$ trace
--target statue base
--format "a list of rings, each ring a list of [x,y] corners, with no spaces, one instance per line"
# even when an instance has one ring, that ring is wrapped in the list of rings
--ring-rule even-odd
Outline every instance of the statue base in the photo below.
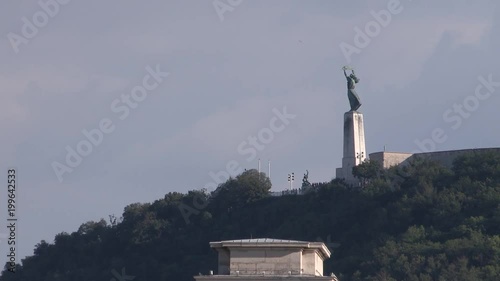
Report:
[[[356,111],[349,111],[344,114],[343,150],[342,167],[336,169],[336,178],[342,178],[348,183],[358,187],[360,181],[352,175],[352,169],[366,160],[366,153],[365,140],[364,127],[363,114]]]

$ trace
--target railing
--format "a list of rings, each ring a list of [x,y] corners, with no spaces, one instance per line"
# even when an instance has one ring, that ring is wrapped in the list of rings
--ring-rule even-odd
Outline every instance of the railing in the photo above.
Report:
[[[245,276],[251,275],[253,276],[257,275],[262,276],[281,276],[300,275],[304,275],[298,270],[285,270],[287,269],[281,270],[274,270],[270,268],[269,269],[255,270],[232,270],[230,271],[230,275],[234,275],[236,276],[240,275]]]
[[[314,191],[316,191],[319,186],[327,184],[327,182],[323,183],[312,183],[309,187],[294,189],[289,189],[281,191],[270,192],[271,197],[272,196],[276,196],[297,195],[302,195],[309,192]]]

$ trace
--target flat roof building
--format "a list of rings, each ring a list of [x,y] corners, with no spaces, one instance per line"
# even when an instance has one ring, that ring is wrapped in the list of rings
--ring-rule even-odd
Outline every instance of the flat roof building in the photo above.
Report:
[[[262,238],[260,239],[248,239],[211,242],[210,246],[218,252],[218,265],[217,274],[202,275],[193,277],[198,281],[208,280],[215,281],[226,281],[237,280],[241,281],[250,280],[318,280],[338,281],[335,276],[323,276],[323,261],[331,256],[330,252],[323,242],[311,242]]]

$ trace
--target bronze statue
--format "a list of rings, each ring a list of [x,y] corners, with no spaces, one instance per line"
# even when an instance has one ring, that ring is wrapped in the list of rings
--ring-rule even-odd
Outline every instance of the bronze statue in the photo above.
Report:
[[[311,184],[308,180],[308,176],[309,174],[308,170],[306,170],[306,174],[305,172],[302,182],[303,180],[302,184],[302,188],[305,188],[311,186]]]
[[[354,69],[351,68],[347,66],[343,67],[344,74],[347,80],[347,85],[348,91],[347,93],[351,109],[351,111],[356,111],[361,105],[360,99],[355,90],[355,84],[359,83],[360,79],[355,75]],[[349,75],[347,75],[346,70],[351,70],[352,73]]]

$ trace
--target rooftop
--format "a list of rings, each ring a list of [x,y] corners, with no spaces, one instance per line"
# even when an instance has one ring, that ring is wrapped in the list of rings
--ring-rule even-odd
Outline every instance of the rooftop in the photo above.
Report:
[[[210,242],[210,247],[215,248],[269,248],[267,247],[276,248],[304,248],[315,249],[319,250],[325,259],[330,257],[331,253],[324,243],[320,242],[312,242],[292,240],[288,240],[267,238],[258,238],[254,239],[249,239],[229,240],[214,242]]]
[[[298,244],[299,243],[309,243],[311,242],[292,240],[275,239],[271,238],[258,238],[254,239],[247,239],[231,240],[219,241],[222,243],[239,243],[243,244],[262,243],[282,243],[287,244],[294,243]]]

